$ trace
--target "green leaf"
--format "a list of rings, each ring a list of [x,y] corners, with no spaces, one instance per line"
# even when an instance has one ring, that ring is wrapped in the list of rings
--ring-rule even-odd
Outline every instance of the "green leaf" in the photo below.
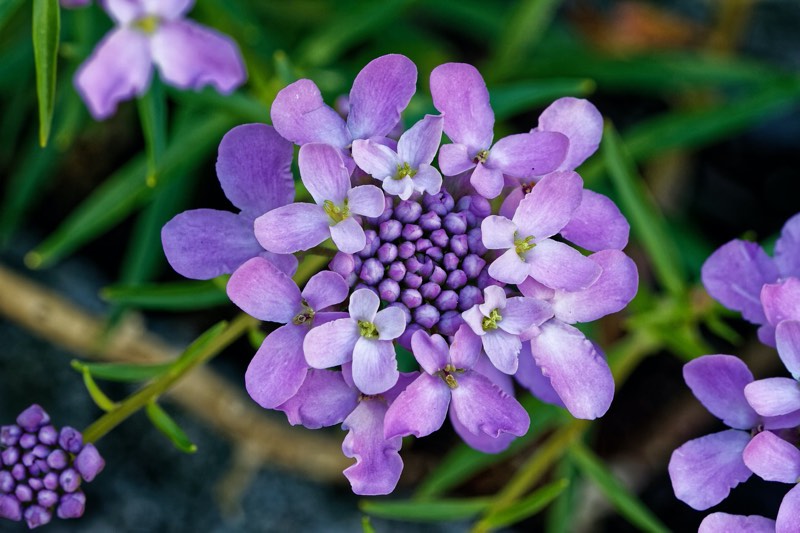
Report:
[[[144,137],[147,157],[147,175],[146,180],[149,186],[155,186],[157,178],[156,174],[157,164],[166,148],[167,138],[167,119],[166,100],[163,86],[157,76],[153,76],[149,90],[143,95],[137,99],[139,115]]]
[[[101,290],[101,297],[105,300],[115,303],[140,309],[146,309],[170,311],[197,310],[224,305],[229,302],[227,295],[217,284],[210,280],[193,281],[180,281],[156,284],[118,285],[107,286]]]
[[[362,529],[363,533],[377,533],[374,527],[372,526],[371,521],[369,516],[363,516],[362,519]]]
[[[491,500],[483,498],[459,499],[447,499],[426,501],[406,500],[401,501],[373,500],[361,500],[359,504],[361,511],[377,517],[405,521],[428,522],[442,522],[456,520],[465,520],[473,517],[485,509]]]
[[[542,487],[513,505],[493,515],[486,520],[486,525],[492,528],[496,528],[508,526],[519,522],[533,516],[543,509],[564,492],[569,485],[569,479],[561,479]]]
[[[101,409],[107,412],[111,411],[117,407],[118,405],[107,396],[102,391],[93,379],[92,375],[87,367],[83,365],[77,365],[73,362],[72,367],[81,372],[85,386],[95,404]]]
[[[39,105],[40,139],[40,145],[45,148],[49,137],[55,101],[57,61],[60,36],[60,8],[58,0],[33,0],[33,44],[36,69],[36,88]]]
[[[490,91],[492,107],[497,121],[504,120],[513,116],[518,113],[530,110],[550,103],[555,99],[565,96],[583,97],[593,93],[596,84],[590,79],[553,79],[547,80],[529,81],[491,87]]]
[[[205,348],[218,337],[225,332],[228,325],[227,321],[221,321],[207,330],[190,344],[173,365],[177,372],[181,372],[183,367],[191,365],[193,360],[202,354]]]
[[[5,0],[0,3],[0,31],[2,31],[6,25],[15,14],[25,1],[26,0]]]
[[[632,524],[645,531],[652,532],[668,532],[669,530],[639,499],[620,483],[593,453],[582,443],[576,442],[570,447],[569,456],[577,467],[585,476],[593,481],[622,516]]]
[[[554,473],[557,478],[562,478],[567,480],[569,484],[567,488],[558,496],[548,510],[545,529],[546,533],[566,533],[574,530],[572,523],[574,516],[577,503],[578,493],[576,484],[577,472],[569,458],[565,458],[561,460]]]
[[[90,375],[94,378],[110,381],[127,382],[137,382],[146,381],[157,377],[163,373],[172,366],[172,362],[155,364],[136,364],[114,363],[84,363],[73,359],[71,366],[75,369],[81,372],[88,371]]]
[[[176,448],[185,453],[196,453],[197,447],[188,437],[185,433],[171,417],[158,405],[154,399],[147,404],[145,409],[148,417],[156,428],[170,440]]]

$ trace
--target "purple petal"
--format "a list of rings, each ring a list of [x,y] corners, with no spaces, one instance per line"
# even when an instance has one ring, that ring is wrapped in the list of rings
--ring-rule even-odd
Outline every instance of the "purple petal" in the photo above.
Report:
[[[161,232],[162,244],[167,260],[176,272],[188,278],[204,280],[231,273],[247,260],[257,256],[264,251],[257,241],[253,232],[252,221],[246,217],[229,212],[210,209],[197,209],[178,214],[163,227]]]
[[[575,291],[587,288],[599,278],[602,270],[597,264],[573,248],[563,243],[550,239],[546,239],[536,243],[536,246],[526,257],[531,277],[549,287],[569,291]]]
[[[306,360],[311,367],[321,369],[337,366],[351,360],[356,343],[360,338],[358,324],[352,318],[344,318],[325,323],[311,329],[306,336],[302,346]]]
[[[340,424],[358,405],[358,392],[350,387],[342,377],[342,372],[310,369],[296,395],[275,409],[285,412],[291,425],[301,424],[307,428],[314,429]]]
[[[275,253],[286,254],[312,248],[327,239],[331,234],[328,216],[319,205],[307,203],[293,203],[270,211],[256,219],[254,225],[254,231],[259,243],[267,250]]]
[[[552,236],[559,232],[569,221],[573,213],[581,203],[583,182],[579,175],[574,172],[554,172],[546,176],[534,186],[531,192],[520,203],[512,219],[519,229],[519,237],[535,236],[536,242]]]
[[[505,174],[519,178],[544,175],[556,170],[563,161],[569,145],[569,139],[560,133],[541,131],[534,131],[530,133],[511,135],[498,140],[492,148],[486,163],[487,165],[500,170]]]
[[[778,353],[783,363],[796,380],[800,380],[800,321],[786,320],[778,324],[776,331],[776,341]]]
[[[444,116],[444,131],[453,142],[466,145],[472,157],[479,151],[489,149],[492,143],[493,135],[494,116],[489,99],[489,93],[484,81],[477,69],[471,65],[462,63],[448,63],[436,67],[432,72],[430,78],[430,89],[434,105]]]
[[[750,438],[747,432],[735,430],[727,430],[688,441],[672,453],[668,468],[675,496],[696,510],[705,510],[719,503],[728,496],[730,489],[747,480],[752,474],[742,460],[742,453]]]
[[[267,260],[259,257],[249,260],[233,273],[227,285],[227,293],[231,300],[244,311],[257,319],[261,320],[286,324],[290,322],[302,310],[300,292],[294,281]]]
[[[507,250],[490,264],[488,270],[488,274],[493,278],[503,283],[521,284],[530,275],[530,266],[521,258],[513,246]]]
[[[555,290],[548,287],[529,277],[523,283],[519,284],[518,288],[523,295],[529,297],[536,298],[541,300],[550,301],[554,299],[556,292]],[[572,293],[564,293],[568,295]],[[555,304],[555,301],[550,303]],[[558,319],[563,321],[561,318]]]
[[[376,313],[373,323],[379,334],[379,339],[383,341],[387,341],[395,339],[401,336],[406,328],[406,320],[404,312],[399,307],[388,307]]]
[[[458,369],[472,369],[478,362],[481,354],[482,342],[481,338],[475,334],[467,325],[462,324],[456,332],[452,341],[450,348],[450,359],[453,365]]]
[[[775,244],[774,259],[776,265],[782,277],[800,277],[800,214],[797,214],[788,220],[783,227],[780,236]]]
[[[323,142],[342,149],[350,144],[351,138],[344,121],[335,110],[324,104],[319,89],[311,80],[301,79],[287,86],[276,95],[271,108],[271,120],[276,130],[285,138],[299,145],[315,142]]]
[[[484,302],[478,306],[483,316],[488,317],[492,311],[496,309],[500,310],[504,309],[507,303],[507,300],[505,292],[501,287],[494,285],[484,288]]]
[[[369,217],[379,217],[383,212],[385,208],[385,200],[384,195],[379,188],[373,185],[363,185],[355,187],[349,191],[347,195],[349,208],[352,213]]]
[[[248,366],[245,376],[246,389],[252,398],[263,408],[272,409],[282,404],[295,395],[305,379],[308,368],[303,351],[303,341],[309,329],[305,326],[287,324],[275,330],[267,336]]]
[[[0,494],[0,518],[16,521],[20,521],[22,518],[22,508],[20,502],[13,496],[4,494]]]
[[[461,173],[469,170],[477,166],[469,154],[467,146],[463,144],[451,144],[442,145],[439,150],[439,155],[438,159],[439,167],[445,176],[455,176]]]
[[[294,255],[288,254],[277,254],[263,250],[257,256],[267,260],[274,264],[277,268],[286,274],[292,276],[296,273],[298,265],[298,260]],[[250,225],[252,228],[252,223]]]
[[[328,271],[321,271],[313,276],[307,283],[302,292],[302,297],[314,311],[318,311],[342,302],[347,298],[349,292],[349,288],[342,276],[334,272]]]
[[[489,249],[501,249],[503,250],[514,247],[514,240],[517,229],[516,225],[508,219],[501,216],[491,215],[482,220],[481,226],[481,235],[484,246]]]
[[[784,496],[776,518],[776,524],[775,529],[776,533],[796,533],[798,524],[797,520],[800,515],[800,489],[796,485]]]
[[[580,205],[572,214],[572,218],[560,231],[561,235],[575,244],[591,251],[610,249],[622,250],[627,244],[630,230],[630,226],[615,203],[608,197],[584,188]]]
[[[419,364],[427,373],[432,375],[441,370],[447,365],[449,357],[449,347],[446,340],[440,335],[436,334],[432,336],[424,331],[416,331],[411,339],[412,353]]]
[[[744,392],[745,386],[753,381],[753,376],[744,362],[736,357],[728,355],[707,355],[695,359],[684,365],[683,374],[685,381],[697,399],[714,415],[721,419],[727,425],[737,429],[750,430],[758,424],[759,418],[748,403]]]
[[[800,320],[800,278],[789,278],[775,284],[767,284],[762,287],[760,297],[764,312],[769,323],[774,326],[785,320]]]
[[[178,18],[184,15],[191,9],[194,4],[194,0],[144,0],[147,13],[171,20]]]
[[[402,135],[399,140],[397,153],[401,162],[407,163],[414,169],[418,169],[421,164],[430,164],[433,160],[441,142],[444,120],[441,115],[426,115],[423,119],[419,121]]]
[[[473,307],[462,313],[462,317],[466,323],[476,335],[483,337],[487,333],[483,330],[482,323],[484,316],[480,311],[479,307],[476,303]]]
[[[86,482],[91,482],[104,468],[105,462],[93,444],[87,442],[75,458],[74,463],[75,468]]]
[[[541,334],[531,339],[531,351],[537,366],[541,367],[543,374],[548,378],[567,408],[574,417],[584,419],[593,419],[603,416],[610,406],[614,392],[614,381],[607,363],[603,357],[579,330],[571,326],[552,320],[541,326]]]
[[[758,515],[743,516],[739,515],[732,515],[727,513],[717,512],[705,517],[699,526],[698,533],[728,533],[732,532],[745,533],[775,533],[775,521]]]
[[[752,438],[743,451],[743,460],[746,466],[755,474],[765,480],[795,484],[800,478],[800,450],[795,446],[768,431],[763,431]]]
[[[772,417],[762,417],[763,428],[769,430],[774,430],[794,428],[800,426],[800,410],[783,415]]]
[[[298,165],[303,183],[317,204],[322,205],[326,200],[338,205],[342,204],[345,199],[350,188],[349,173],[340,154],[339,150],[330,145],[321,143],[310,143],[303,145],[300,149],[298,157]]]
[[[540,325],[553,316],[553,311],[549,303],[532,298],[522,297],[515,297],[507,299],[505,307],[502,312],[502,320],[497,323],[499,327],[509,333],[518,335],[529,328],[533,325]]]
[[[352,147],[352,155],[356,165],[366,173],[370,175],[374,178],[381,181],[391,179],[398,173],[398,168],[402,163],[398,155],[388,147],[376,142],[369,140],[359,140],[354,141]]]
[[[390,389],[397,383],[399,375],[397,368],[396,353],[393,343],[389,341],[367,339],[362,337],[358,339],[353,352],[352,371],[353,381],[357,388],[365,394],[370,395],[380,394]]]
[[[366,236],[362,227],[353,217],[349,217],[334,225],[330,226],[330,235],[334,243],[341,252],[348,253],[355,253],[361,251],[366,246]]]
[[[402,200],[406,200],[410,198],[414,191],[414,182],[409,176],[405,176],[400,179],[392,178],[384,180],[382,184],[383,189],[389,196],[397,196]]]
[[[474,187],[476,192],[487,199],[492,199],[498,196],[502,190],[504,182],[503,174],[501,170],[490,167],[482,163],[478,163],[471,175],[470,180],[471,185]]]
[[[401,393],[388,409],[384,423],[384,437],[388,439],[410,435],[420,438],[429,435],[439,429],[443,424],[450,402],[450,388],[441,378],[427,374],[422,374]]]
[[[373,291],[366,289],[358,289],[351,294],[349,305],[349,313],[353,320],[358,321],[373,322],[380,305],[380,299]]]
[[[510,219],[512,218],[521,201],[526,195],[526,193],[522,186],[517,186],[507,194],[500,207],[498,214],[503,217]]]
[[[488,331],[482,337],[483,347],[492,364],[499,370],[507,374],[512,375],[516,372],[518,364],[518,355],[521,349],[521,342],[518,335],[511,334],[501,329]]]
[[[555,101],[540,115],[537,130],[542,131],[560,132],[569,138],[569,146],[566,157],[559,168],[563,170],[573,170],[597,150],[603,133],[603,119],[596,107],[587,100],[568,97],[564,97]]]
[[[272,209],[293,202],[295,191],[291,168],[293,154],[292,145],[278,134],[274,128],[261,124],[246,124],[232,129],[223,138],[219,146],[216,171],[226,196],[233,204],[253,219]]]
[[[455,417],[469,431],[474,434],[485,434],[496,439],[501,433],[508,433],[517,436],[522,436],[528,431],[530,420],[528,414],[514,398],[504,392],[483,375],[468,370],[457,377],[457,387],[451,391],[452,395],[451,408]]]
[[[137,30],[122,27],[110,31],[96,47],[91,55],[79,68],[74,79],[75,86],[95,120],[102,120],[112,115],[116,110],[118,103],[144,93],[149,85],[152,69],[149,42],[146,36]]]
[[[496,454],[506,450],[517,437],[509,433],[502,433],[496,438],[491,437],[483,433],[474,434],[463,425],[454,415],[452,408],[449,411],[449,419],[455,431],[465,443],[474,449],[489,454]]]
[[[420,192],[425,192],[431,195],[438,194],[441,189],[443,180],[441,175],[438,170],[431,166],[423,163],[418,169],[417,173],[412,180],[414,189]]]
[[[741,312],[744,318],[752,323],[763,324],[766,320],[762,307],[760,296],[762,287],[766,283],[772,283],[778,278],[778,272],[776,266],[757,243],[735,240],[729,242],[718,249],[706,260],[701,270],[703,284],[710,295],[726,307]]]
[[[104,0],[103,7],[116,22],[122,25],[128,24],[148,14],[148,7],[142,0]]]
[[[748,402],[757,413],[763,416],[777,416],[791,413],[800,409],[800,386],[795,379],[775,377],[754,381],[745,386],[744,393]]]
[[[399,122],[401,112],[405,109],[416,90],[417,70],[413,62],[403,55],[389,54],[374,59],[363,68],[355,79],[349,95],[349,113],[347,119],[347,126],[353,139],[364,139],[374,136],[387,136]]]
[[[354,493],[361,495],[380,495],[392,493],[398,481],[403,467],[402,461],[398,453],[403,441],[400,437],[387,440],[383,438],[383,422],[387,408],[386,404],[379,400],[365,400],[360,402],[353,412],[345,420],[341,427],[349,431],[342,444],[344,456],[356,459],[356,463],[344,470],[344,474],[350,482]]]
[[[212,85],[219,93],[228,94],[247,80],[247,73],[238,46],[230,37],[205,26],[186,20],[163,21],[151,38],[150,44],[153,61],[158,67],[164,81],[179,88],[197,90],[207,85]]]
[[[562,407],[565,407],[563,402],[551,384],[550,379],[544,376],[541,368],[537,366],[531,353],[529,342],[524,342],[519,357],[519,363],[517,372],[514,376],[520,384],[530,391],[535,397],[545,402]]]

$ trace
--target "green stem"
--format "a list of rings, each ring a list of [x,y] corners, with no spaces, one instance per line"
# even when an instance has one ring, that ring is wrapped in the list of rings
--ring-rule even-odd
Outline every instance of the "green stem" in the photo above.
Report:
[[[193,357],[179,358],[171,369],[118,404],[118,406],[98,419],[84,430],[83,434],[84,442],[95,442],[101,438],[133,414],[144,407],[152,400],[157,398],[168,390],[180,379],[194,368],[206,362],[217,355],[255,325],[259,321],[247,315],[241,314],[229,324],[221,333],[199,349]]]

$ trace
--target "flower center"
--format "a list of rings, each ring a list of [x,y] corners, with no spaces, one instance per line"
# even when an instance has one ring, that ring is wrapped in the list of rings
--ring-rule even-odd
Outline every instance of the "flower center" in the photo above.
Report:
[[[522,190],[525,195],[529,194],[533,189],[535,185],[535,182],[531,181],[526,183],[524,182],[521,184]]]
[[[309,306],[305,300],[302,301],[303,310],[299,313],[292,319],[292,323],[296,325],[311,325],[312,322],[315,315],[315,311]]]
[[[515,234],[515,250],[517,254],[520,258],[524,259],[525,253],[534,248],[536,244],[532,242],[535,237],[533,236],[528,236],[522,239],[518,239]]]
[[[480,150],[473,159],[473,162],[477,164],[478,163],[485,163],[489,155],[489,151],[487,150]]]
[[[498,328],[498,322],[502,321],[502,317],[498,309],[493,309],[490,313],[490,315],[482,320],[482,326],[484,331],[494,330]]]
[[[456,378],[453,374],[462,373],[465,371],[462,369],[457,369],[451,364],[447,364],[443,370],[437,372],[437,375],[443,379],[446,383],[450,389],[456,389],[458,385]]]
[[[153,34],[158,28],[160,24],[160,18],[154,15],[148,15],[137,20],[133,22],[133,27],[141,31],[146,34]]]
[[[338,206],[329,200],[325,200],[323,204],[323,208],[325,212],[335,224],[340,222],[348,218],[350,213],[347,199],[345,199],[342,205]]]
[[[406,162],[401,165],[397,165],[397,175],[393,178],[400,181],[407,176],[413,178],[417,174],[417,170],[410,167],[409,163]]]
[[[358,323],[359,331],[361,336],[368,339],[375,339],[379,337],[379,333],[376,327],[373,323],[365,321],[359,320]]]

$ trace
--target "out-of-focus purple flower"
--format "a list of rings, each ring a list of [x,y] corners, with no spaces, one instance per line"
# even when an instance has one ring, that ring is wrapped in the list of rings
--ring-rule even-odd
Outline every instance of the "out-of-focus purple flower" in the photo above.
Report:
[[[24,519],[30,529],[50,523],[54,512],[61,519],[77,518],[83,515],[85,505],[85,496],[80,487],[82,481],[91,482],[102,470],[106,464],[93,444],[83,442],[80,432],[70,427],[63,427],[60,431],[50,424],[50,417],[39,405],[33,404],[22,412],[16,420],[17,424],[0,427],[0,512],[0,518],[18,521]]]
[[[144,93],[149,86],[153,64],[158,68],[162,78],[166,83],[182,89],[198,89],[209,84],[225,95],[246,81],[246,70],[236,43],[227,36],[212,29],[183,18],[193,4],[193,0],[107,0],[101,4],[118,25],[101,42],[77,71],[74,82],[77,89],[96,120],[106,119],[114,113],[119,102]]]
[[[439,192],[442,182],[441,174],[431,165],[441,141],[443,122],[442,116],[425,115],[427,116],[401,135],[395,151],[381,143],[360,139],[354,141],[352,147],[352,156],[358,166],[368,174],[383,183],[383,189],[389,194],[398,196],[403,200],[409,199],[413,192],[435,194]]]
[[[255,234],[258,240],[267,250],[281,254],[310,249],[330,237],[342,253],[354,253],[363,249],[366,243],[365,233],[355,215],[378,217],[383,211],[385,204],[383,192],[372,184],[351,188],[350,175],[338,150],[330,145],[321,143],[309,143],[301,147],[298,160],[301,179],[316,203],[293,203],[270,211],[255,220]]]
[[[703,520],[698,529],[698,533],[775,533],[776,529],[776,521],[757,515],[746,516],[732,515],[727,513],[717,512],[709,515]]]
[[[285,274],[293,274],[297,266],[297,259],[290,255],[281,255],[266,251],[257,241],[253,229],[254,220],[265,213],[292,202],[295,192],[290,166],[293,158],[292,145],[284,139],[270,126],[259,124],[249,124],[235,127],[224,136],[219,147],[216,171],[224,193],[234,206],[240,209],[239,213],[210,209],[190,210],[177,215],[164,226],[161,233],[163,248],[170,265],[183,276],[194,279],[210,279],[223,274],[230,274],[246,261],[254,257],[262,257],[272,262]]]
[[[565,135],[551,131],[537,131],[505,137],[493,144],[494,114],[489,102],[489,94],[483,79],[475,67],[460,63],[447,63],[437,67],[431,72],[430,85],[434,105],[444,116],[444,131],[453,142],[440,147],[439,165],[443,175],[452,176],[470,171],[469,178],[471,184],[479,194],[490,199],[497,197],[503,188],[505,174],[518,178],[544,175],[557,169],[564,161],[570,143]]]

